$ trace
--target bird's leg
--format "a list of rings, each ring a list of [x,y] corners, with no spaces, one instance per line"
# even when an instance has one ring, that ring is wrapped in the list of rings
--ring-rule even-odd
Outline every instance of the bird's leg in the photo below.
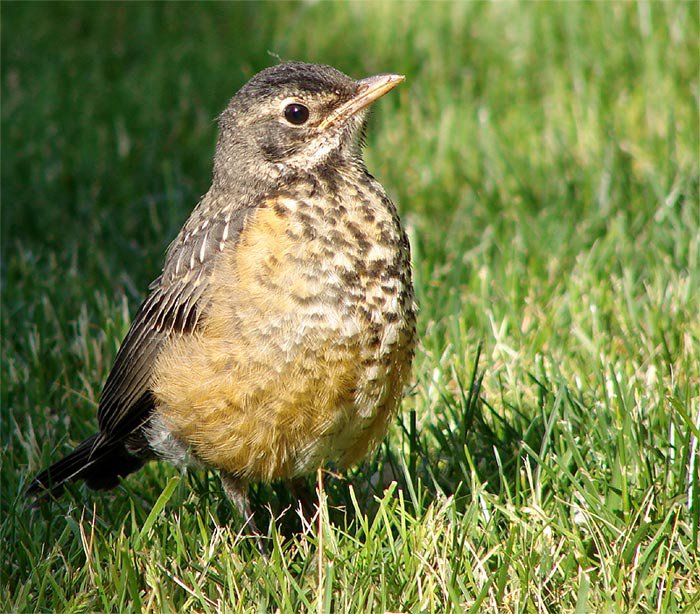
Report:
[[[227,496],[234,505],[241,516],[243,517],[245,524],[254,526],[254,521],[248,494],[248,484],[229,473],[221,472],[221,479],[222,485]]]
[[[262,535],[258,529],[254,519],[254,515],[250,506],[250,501],[248,491],[248,483],[240,479],[229,473],[221,472],[221,479],[222,485],[227,496],[244,520],[244,527],[248,526],[255,538],[258,549],[262,551],[264,550],[261,540]]]
[[[308,480],[304,478],[297,478],[289,481],[289,489],[293,496],[298,502],[301,508],[304,521],[310,524],[317,510],[318,504],[316,493],[309,485]]]

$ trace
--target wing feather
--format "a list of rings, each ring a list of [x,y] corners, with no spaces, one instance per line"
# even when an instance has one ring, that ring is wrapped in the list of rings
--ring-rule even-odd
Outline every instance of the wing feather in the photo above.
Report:
[[[207,308],[205,297],[207,292],[209,275],[218,254],[237,242],[246,219],[256,207],[252,206],[233,209],[209,193],[202,200],[168,250],[162,275],[150,285],[151,293],[140,307],[120,348],[101,395],[98,413],[98,418],[101,434],[109,439],[123,439],[147,422],[153,409],[153,400],[150,390],[153,368],[162,347],[173,336],[190,334],[200,326]],[[150,399],[150,403],[143,403],[144,398]]]

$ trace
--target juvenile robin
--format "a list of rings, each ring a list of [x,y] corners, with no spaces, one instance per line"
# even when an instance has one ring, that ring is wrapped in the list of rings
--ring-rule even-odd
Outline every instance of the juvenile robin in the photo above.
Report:
[[[401,75],[383,74],[356,81],[329,66],[292,62],[262,70],[237,92],[220,117],[212,184],[168,249],[161,275],[154,281],[121,346],[98,403],[99,432],[35,477],[28,489],[29,494],[56,496],[67,481],[84,479],[90,488],[110,488],[152,458],[219,469],[225,491],[246,519],[251,519],[247,495],[249,482],[295,479],[312,472],[329,460],[344,468],[357,462],[379,443],[396,413],[413,359],[416,331],[409,244],[395,207],[380,184],[368,173],[360,153],[369,105],[404,80]]]

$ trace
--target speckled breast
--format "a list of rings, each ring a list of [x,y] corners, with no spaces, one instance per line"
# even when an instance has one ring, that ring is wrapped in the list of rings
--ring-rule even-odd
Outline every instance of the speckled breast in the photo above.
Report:
[[[212,295],[202,332],[169,347],[160,360],[171,363],[161,370],[169,381],[158,382],[159,413],[167,428],[204,462],[246,479],[267,480],[305,475],[329,459],[347,466],[357,461],[381,440],[399,405],[402,390],[408,378],[414,350],[415,318],[408,242],[395,209],[378,183],[365,173],[352,178],[329,173],[321,177],[303,177],[283,191],[270,194],[246,222],[236,248],[223,253],[217,264],[217,286]]]

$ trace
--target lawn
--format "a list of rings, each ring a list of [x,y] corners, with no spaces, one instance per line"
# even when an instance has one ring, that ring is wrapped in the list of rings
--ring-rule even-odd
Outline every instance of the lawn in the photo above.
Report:
[[[700,50],[700,5],[696,2],[361,3],[49,4],[2,3],[2,269],[1,610],[21,612],[319,611],[338,612],[696,612],[700,607]],[[350,473],[326,475],[319,521],[292,535],[282,535],[285,518],[269,521],[270,556],[264,561],[226,500],[215,474],[153,463],[108,494],[76,488],[55,504],[31,509],[22,492],[32,474],[95,431],[98,395],[134,312],[161,268],[165,249],[210,181],[217,115],[249,76],[282,58],[328,63],[357,78],[388,71],[406,74],[406,82],[375,106],[364,158],[398,205],[411,238],[421,341],[401,413],[379,451]],[[253,499],[260,518],[292,503],[283,487],[257,487]]]

